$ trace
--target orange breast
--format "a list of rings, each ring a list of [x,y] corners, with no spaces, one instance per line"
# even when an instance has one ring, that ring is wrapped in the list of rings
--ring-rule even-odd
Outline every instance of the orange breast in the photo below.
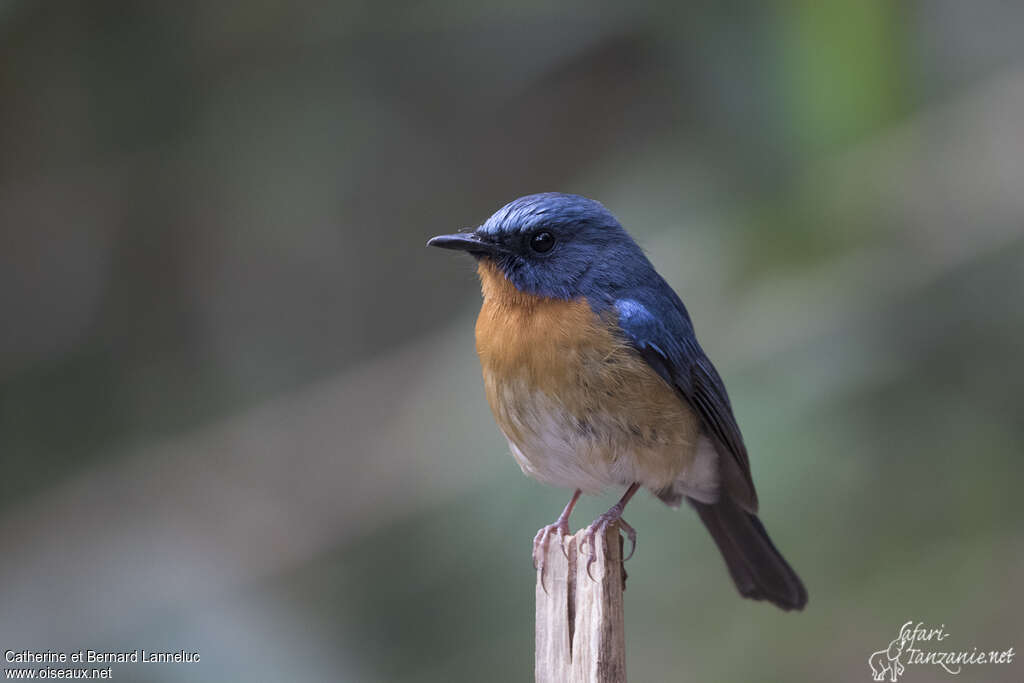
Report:
[[[522,378],[537,389],[553,394],[561,393],[567,384],[576,384],[584,357],[614,354],[625,345],[611,335],[607,325],[596,316],[584,299],[569,301],[545,298],[519,292],[490,261],[481,261],[478,270],[481,277],[484,300],[476,325],[477,350],[484,369],[502,376]]]
[[[617,320],[598,317],[585,300],[548,299],[519,292],[492,262],[481,260],[479,267],[484,300],[476,326],[476,339],[489,403],[521,466],[530,475],[553,484],[590,490],[638,481],[655,490],[672,483],[693,458],[697,434],[697,420],[675,391],[656,374],[617,331]]]

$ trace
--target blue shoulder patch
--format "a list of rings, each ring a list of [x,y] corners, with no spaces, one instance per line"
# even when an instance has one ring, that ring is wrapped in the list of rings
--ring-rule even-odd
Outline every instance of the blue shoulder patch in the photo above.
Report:
[[[641,354],[666,382],[674,386],[683,385],[678,387],[686,394],[693,390],[686,375],[678,376],[673,367],[684,353],[679,343],[686,333],[686,328],[677,330],[675,335],[671,334],[663,322],[646,307],[635,299],[626,298],[616,300],[614,305],[619,317],[619,326]]]
[[[749,467],[748,455],[722,380],[698,343],[691,322],[681,302],[675,296],[656,298],[655,302],[666,305],[654,307],[644,304],[636,298],[618,298],[614,303],[622,331],[649,365],[667,382],[675,388],[700,417],[707,432],[718,446],[720,454],[730,453],[738,467],[735,482],[736,492],[750,510],[756,510],[757,502]]]

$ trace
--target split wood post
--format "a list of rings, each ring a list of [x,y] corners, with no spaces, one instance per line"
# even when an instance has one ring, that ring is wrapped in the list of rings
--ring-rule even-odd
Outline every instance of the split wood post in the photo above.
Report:
[[[622,541],[617,525],[611,525],[605,535],[603,543],[598,543],[598,553],[588,575],[587,564],[590,554],[590,547],[580,548],[586,530],[571,537],[564,537],[562,546],[555,537],[548,545],[542,586],[541,571],[537,572],[535,595],[536,603],[535,683],[625,683],[625,642],[623,592],[625,588],[625,574],[622,564]]]

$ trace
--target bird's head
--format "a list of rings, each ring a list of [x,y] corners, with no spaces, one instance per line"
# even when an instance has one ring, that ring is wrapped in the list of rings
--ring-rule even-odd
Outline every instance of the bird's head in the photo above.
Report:
[[[557,193],[543,193],[521,197],[504,206],[475,230],[434,237],[427,244],[431,246],[466,251],[478,259],[491,261],[520,292],[548,298],[570,299],[586,295],[609,265],[616,264],[618,273],[631,260],[644,258],[640,250],[612,214],[599,203],[581,196]]]

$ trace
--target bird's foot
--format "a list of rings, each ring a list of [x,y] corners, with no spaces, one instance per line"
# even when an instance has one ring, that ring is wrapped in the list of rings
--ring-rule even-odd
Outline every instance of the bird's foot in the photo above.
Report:
[[[533,559],[535,569],[543,569],[544,562],[547,552],[547,547],[553,535],[557,539],[560,547],[565,555],[568,556],[562,542],[564,537],[570,535],[568,520],[559,520],[554,523],[543,527],[537,531],[533,543]]]
[[[542,588],[547,592],[544,583],[544,571],[548,545],[552,536],[556,537],[559,547],[568,559],[564,543],[564,537],[570,534],[568,520],[573,509],[581,494],[578,488],[562,512],[554,523],[541,528],[537,533],[534,539],[532,553],[535,569],[539,570]]]
[[[623,558],[623,562],[631,558],[636,549],[637,535],[636,530],[622,518],[622,508],[617,505],[601,515],[588,527],[584,536],[583,543],[589,550],[589,557],[587,561],[587,573],[593,581],[594,579],[590,569],[600,553],[605,553],[604,543],[607,531],[611,525],[617,525],[619,530],[630,540],[630,553]]]
[[[545,526],[538,530],[533,542],[533,560],[535,569],[539,571],[542,588],[547,592],[544,582],[545,574],[545,563],[549,544],[553,537],[562,551],[568,557],[564,544],[564,538],[570,534],[568,520],[560,519],[554,523]]]

